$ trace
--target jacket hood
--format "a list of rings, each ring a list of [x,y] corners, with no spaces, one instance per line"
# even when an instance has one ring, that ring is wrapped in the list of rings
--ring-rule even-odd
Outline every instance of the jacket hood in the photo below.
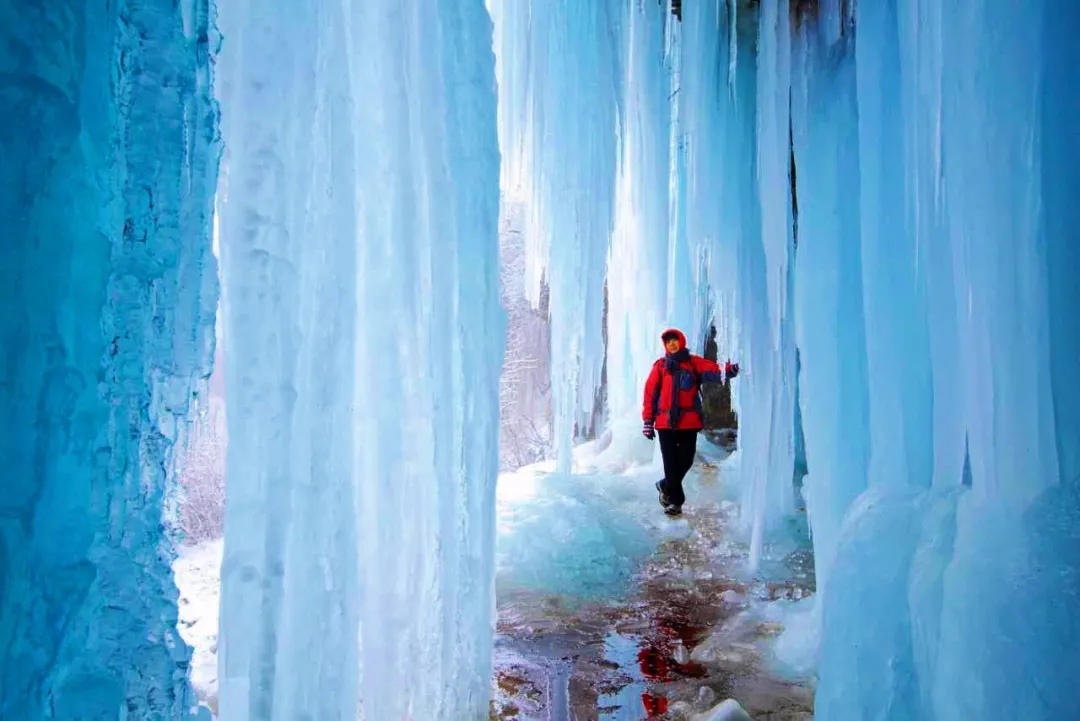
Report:
[[[663,345],[663,337],[672,333],[677,336],[679,343],[680,350],[685,349],[687,346],[686,338],[682,331],[675,328],[668,328],[662,332],[661,337]]]

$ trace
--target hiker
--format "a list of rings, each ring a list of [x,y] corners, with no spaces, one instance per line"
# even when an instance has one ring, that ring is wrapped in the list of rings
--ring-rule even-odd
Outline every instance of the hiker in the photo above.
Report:
[[[698,432],[704,427],[700,391],[701,381],[722,382],[738,375],[739,366],[728,361],[722,369],[716,362],[691,354],[687,348],[684,334],[676,329],[667,329],[660,335],[667,354],[654,363],[645,385],[643,409],[643,435],[651,441],[658,433],[664,468],[665,477],[656,483],[660,501],[667,515],[677,516],[681,514],[685,498],[682,481],[694,462]]]

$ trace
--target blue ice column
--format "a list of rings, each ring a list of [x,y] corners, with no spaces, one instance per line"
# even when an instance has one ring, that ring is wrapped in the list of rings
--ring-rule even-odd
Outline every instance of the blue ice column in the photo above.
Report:
[[[858,201],[850,191],[858,185],[858,151],[853,44],[853,36],[831,41],[818,25],[804,23],[794,37],[792,91],[793,142],[796,159],[799,207],[799,245],[796,257],[796,328],[801,357],[800,400],[809,473],[803,486],[813,535],[818,593],[824,594],[843,518],[852,501],[865,489],[869,450],[865,337],[862,304]]]
[[[538,304],[543,280],[550,289],[551,357],[553,424],[559,472],[569,472],[575,427],[587,418],[600,382],[603,358],[602,323],[604,286],[614,213],[622,60],[620,50],[626,4],[610,0],[582,4],[568,0],[505,0],[492,3],[500,44],[500,72],[506,80],[507,94],[501,98],[500,130],[511,169],[517,161],[529,165],[512,174],[525,185],[528,208],[526,290],[533,302]]]
[[[235,341],[227,357],[230,443],[219,657],[221,716],[228,720],[486,718],[490,689],[499,380],[506,334],[499,300],[498,239],[499,166],[491,21],[482,1],[233,2],[221,7],[223,126],[228,150],[221,231],[226,330]]]
[[[921,517],[920,491],[931,486],[933,468],[933,388],[928,328],[926,245],[920,245],[905,186],[914,164],[905,153],[904,130],[911,117],[904,103],[904,74],[910,67],[901,51],[895,1],[857,6],[855,24],[854,68],[859,162],[857,181],[844,184],[856,189],[861,246],[862,314],[865,332],[869,452],[866,483],[869,489],[855,501],[843,523],[824,596],[820,684],[815,713],[834,719],[917,717],[919,691],[911,637],[911,615],[906,591]],[[861,315],[853,311],[848,322],[859,322]]]
[[[0,456],[6,473],[0,511],[0,719],[185,719],[195,702],[186,678],[190,652],[176,632],[176,591],[170,571],[171,548],[161,515],[172,448],[201,379],[209,374],[217,284],[209,232],[217,165],[216,110],[210,94],[211,30],[206,2],[190,3],[181,12],[173,1],[137,3],[4,3],[0,8],[0,147],[0,215],[4,228],[0,284],[0,341],[5,353],[0,376]]]
[[[625,108],[619,127],[619,157],[616,189],[615,222],[607,264],[608,310],[608,401],[613,418],[637,414],[641,409],[643,384],[654,360],[662,353],[659,335],[671,319],[664,317],[668,294],[669,258],[669,196],[671,112],[671,77],[665,45],[665,23],[670,14],[659,3],[631,4],[625,4],[626,24],[625,43],[617,50],[624,58],[625,72],[618,79]]]
[[[830,576],[844,518],[853,500],[865,489],[870,446],[868,428],[868,388],[862,294],[859,206],[858,199],[859,165],[853,35],[832,33],[825,19],[815,24],[800,16],[793,38],[792,125],[799,200],[796,305],[796,324],[801,363],[799,385],[806,457],[810,472],[803,485],[814,546],[819,608],[830,596]]]
[[[828,209],[811,205],[842,165],[848,143],[812,143],[814,126],[848,137],[858,122],[859,178],[848,176],[844,187],[857,188],[870,426],[868,490],[854,501],[841,525],[835,559],[818,558],[823,581],[824,622],[816,714],[833,719],[1064,718],[1074,712],[1078,697],[1069,671],[1080,647],[1070,616],[1080,594],[1077,490],[1080,400],[1073,382],[1078,356],[1076,249],[1073,238],[1078,147],[1070,125],[1079,97],[1067,71],[1076,57],[1067,28],[1076,26],[1077,10],[1050,2],[1019,10],[1007,3],[983,2],[952,7],[914,0],[859,6],[855,60],[857,114],[836,112],[850,102],[844,84],[851,51],[825,27],[823,52],[795,77],[795,105],[811,135],[796,134],[797,161],[809,195],[801,196],[800,268],[814,259],[808,225]],[[810,512],[820,550],[819,529],[831,527],[844,502],[835,487],[822,497],[810,478]],[[808,421],[807,450],[812,470],[831,442]],[[808,293],[800,304],[801,333],[812,333],[819,303]],[[807,341],[806,393],[830,366],[809,362],[813,349]],[[844,438],[859,427],[852,416],[839,416],[834,430]],[[805,411],[821,412],[808,394]]]
[[[681,63],[678,103],[678,116],[685,148],[683,191],[685,195],[685,231],[691,245],[707,254],[709,290],[714,294],[719,353],[747,365],[743,352],[744,307],[750,296],[740,294],[740,278],[750,266],[742,251],[746,246],[760,251],[760,200],[757,187],[756,118],[757,67],[754,48],[757,31],[757,13],[745,12],[733,16],[719,3],[687,3],[682,10],[681,49],[686,60]],[[732,383],[733,399],[741,412],[750,410],[741,403],[743,378]],[[730,73],[729,59],[736,57],[738,73]]]
[[[750,537],[750,566],[756,569],[762,557],[766,539],[785,515],[794,512],[793,484],[794,460],[793,422],[795,350],[792,275],[793,234],[789,168],[790,25],[787,8],[767,0],[760,5],[760,35],[756,93],[757,183],[761,214],[760,237],[744,236],[740,245],[739,268],[740,320],[745,330],[742,336],[743,366],[747,372],[740,377],[740,434],[742,494],[742,522]]]
[[[965,359],[963,412],[970,442],[971,489],[958,501],[953,556],[944,573],[939,639],[932,681],[932,708],[935,719],[1018,718],[1047,721],[1075,716],[1080,697],[1074,671],[1080,648],[1076,614],[1080,601],[1080,400],[1076,379],[1080,349],[1077,278],[1080,256],[1076,240],[1079,142],[1074,128],[1080,95],[1073,70],[1079,54],[1073,37],[1080,15],[1075,4],[1048,0],[1020,7],[996,0],[946,7],[941,19],[944,51],[942,136],[949,243],[956,259],[958,327],[962,347],[973,350]],[[1008,671],[1002,659],[1016,663]]]

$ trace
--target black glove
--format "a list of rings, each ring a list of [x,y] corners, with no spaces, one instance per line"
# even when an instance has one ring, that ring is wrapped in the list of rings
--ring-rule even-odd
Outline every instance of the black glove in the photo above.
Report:
[[[739,367],[738,363],[734,363],[734,364],[729,361],[727,361],[725,365],[725,375],[728,379],[737,377],[739,373]]]
[[[651,420],[647,420],[643,422],[643,427],[642,432],[644,437],[652,441],[655,437],[654,422]]]

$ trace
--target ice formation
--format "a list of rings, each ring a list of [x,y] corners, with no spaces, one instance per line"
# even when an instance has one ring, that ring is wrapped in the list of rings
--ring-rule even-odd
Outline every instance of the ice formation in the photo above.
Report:
[[[1080,98],[1068,74],[1077,53],[1067,39],[1079,12],[1067,3],[1047,0],[1020,8],[1002,0],[981,0],[952,7],[927,0],[687,3],[677,30],[652,2],[625,3],[616,62],[597,66],[617,73],[619,164],[611,175],[578,160],[607,154],[607,141],[582,132],[538,151],[536,118],[558,115],[560,126],[594,122],[598,95],[583,103],[576,82],[522,71],[583,50],[547,40],[535,19],[553,4],[503,1],[502,58],[531,37],[529,57],[500,61],[517,69],[503,112],[530,119],[503,136],[532,149],[516,155],[515,176],[526,186],[589,167],[596,199],[615,189],[615,223],[609,251],[608,381],[612,412],[632,406],[636,369],[652,356],[644,339],[658,316],[675,314],[688,328],[714,310],[721,349],[745,364],[734,390],[739,413],[744,522],[752,544],[751,566],[797,505],[793,481],[798,452],[810,468],[804,487],[816,551],[820,634],[818,715],[823,718],[975,718],[996,715],[1043,719],[1067,716],[1078,701],[1066,671],[1080,652],[1080,639],[1064,614],[1079,602],[1080,392],[1072,382],[1080,359],[1074,234],[1078,141],[1068,128]],[[576,268],[591,250],[558,251],[565,235],[542,227],[538,256],[551,276]],[[688,322],[672,299],[688,276],[695,318]],[[575,287],[574,317],[580,326],[596,315]],[[1025,678],[1008,680],[1002,658],[1023,659]],[[672,178],[667,208],[653,198],[663,172]],[[679,271],[679,243],[701,267]],[[662,123],[673,125],[666,157],[659,148]],[[541,208],[563,220],[574,212],[568,204]],[[796,397],[806,446],[796,447]],[[605,90],[609,83],[590,66],[587,76]],[[656,98],[666,82],[672,87],[669,103]]]
[[[659,356],[658,336],[667,320],[668,280],[669,232],[671,153],[670,147],[672,82],[664,31],[666,9],[657,2],[643,4],[640,12],[627,13],[620,82],[626,110],[621,123],[614,228],[607,263],[608,285],[608,395],[610,416],[635,415],[641,404],[641,389],[650,368],[647,358]]]
[[[153,2],[72,9],[32,3],[6,3],[0,6],[0,142],[0,213],[4,226],[0,272],[0,340],[5,352],[0,394],[5,430],[0,441],[6,476],[0,508],[0,717],[7,719],[74,718],[189,718],[194,702],[186,676],[191,652],[176,633],[176,592],[169,566],[172,549],[165,532],[166,468],[211,356],[217,286],[209,235],[211,201],[217,176],[217,117],[211,96],[207,2]]]
[[[587,425],[601,377],[603,356],[602,325],[607,249],[613,223],[617,135],[619,39],[621,33],[620,2],[613,0],[579,3],[568,0],[545,1],[491,0],[491,13],[499,29],[499,88],[507,88],[501,99],[500,122],[507,180],[526,179],[525,188],[517,189],[529,199],[527,286],[534,303],[539,301],[542,282],[550,286],[550,311],[554,436],[561,472],[568,472],[575,429]]]
[[[498,293],[498,157],[492,24],[481,0],[439,2],[227,3],[219,9],[225,44],[220,55],[225,160],[221,230],[225,331],[232,340],[227,365],[230,449],[219,656],[222,719],[388,719],[487,718],[490,686],[498,388],[505,328]]]
[[[854,38],[849,32],[842,39],[822,37],[828,27],[841,26],[838,18],[800,29],[794,40],[792,98],[793,148],[798,163],[799,235],[802,240],[795,260],[797,281],[795,294],[797,341],[805,371],[800,380],[800,395],[805,442],[813,463],[803,488],[811,516],[814,536],[816,574],[819,594],[826,588],[841,521],[850,504],[866,488],[869,450],[865,327],[861,317],[862,298],[859,208],[845,191],[845,180],[857,181],[859,170],[854,58],[850,50]],[[854,318],[841,316],[845,308],[857,314]],[[813,152],[828,147],[829,153]]]
[[[494,563],[497,389],[503,334],[498,298],[496,222],[499,184],[530,212],[528,281],[534,302],[549,286],[559,471],[569,471],[573,436],[589,423],[606,355],[609,409],[616,419],[632,410],[661,325],[682,325],[696,342],[713,314],[721,352],[744,364],[734,388],[740,421],[744,521],[754,565],[795,504],[796,401],[800,407],[809,475],[804,486],[816,551],[820,642],[817,716],[830,719],[1067,718],[1075,712],[1080,592],[1080,284],[1076,59],[1080,8],[1067,0],[938,2],[934,0],[686,2],[679,23],[665,0],[491,0],[491,18],[480,1],[222,4],[226,43],[220,56],[228,171],[221,192],[231,440],[221,639],[221,712],[225,719],[483,717],[487,712]],[[0,7],[0,94],[4,99],[0,208],[9,236],[3,274],[5,459],[11,469],[0,544],[0,717],[182,717],[191,707],[162,521],[169,456],[210,356],[215,289],[208,220],[218,161],[210,60],[217,47],[207,1],[151,2],[49,12],[28,2]],[[609,528],[633,552],[640,540]],[[497,119],[492,19],[500,90]],[[581,538],[568,513],[565,539]]]
[[[1073,713],[1078,698],[1064,661],[1080,654],[1080,638],[1063,615],[1080,600],[1077,396],[1063,379],[1076,374],[1080,328],[1064,308],[1076,307],[1076,285],[1063,279],[1080,268],[1070,226],[1077,212],[1063,201],[1076,187],[1076,136],[1066,129],[1079,97],[1062,69],[1076,58],[1063,26],[1076,27],[1077,11],[1063,3],[1046,2],[1021,9],[991,0],[951,7],[919,0],[859,4],[851,18],[834,2],[816,17],[802,16],[794,37],[793,124],[799,200],[798,319],[809,478],[807,492],[822,590],[822,635],[816,715],[831,719],[895,718],[1061,718]],[[1015,659],[1024,671],[1006,674],[1003,658]]]
[[[500,133],[504,192],[525,201],[530,214],[528,283],[535,302],[539,300],[542,282],[549,284],[555,430],[560,471],[569,471],[571,443],[588,425],[606,355],[607,417],[618,418],[637,409],[645,373],[660,351],[657,335],[665,326],[683,326],[698,351],[703,341],[698,276],[704,271],[702,247],[693,234],[687,166],[689,141],[680,121],[681,43],[679,25],[666,2],[626,2],[610,0],[582,5],[565,1],[492,0],[500,92]]]

